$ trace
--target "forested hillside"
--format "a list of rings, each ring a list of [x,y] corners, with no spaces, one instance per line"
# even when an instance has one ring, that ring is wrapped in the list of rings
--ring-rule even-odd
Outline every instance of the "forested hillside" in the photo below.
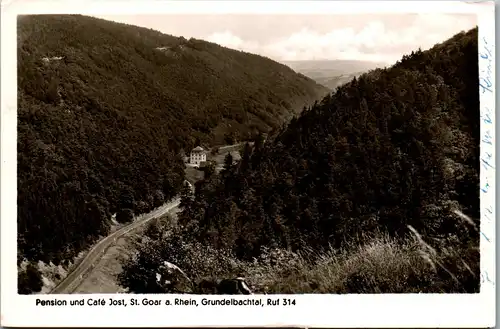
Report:
[[[179,155],[180,149],[188,149],[196,143],[207,145],[246,139],[254,135],[280,126],[285,120],[325,94],[327,89],[283,65],[263,57],[233,50],[200,40],[179,38],[146,29],[78,15],[37,15],[18,17],[18,212],[19,259],[53,261],[68,260],[99,236],[108,233],[111,214],[117,212],[118,221],[128,221],[132,213],[148,211],[176,195],[184,177],[184,165]]]
[[[479,259],[477,223],[479,216],[479,108],[477,46],[477,28],[465,33],[461,33],[427,51],[419,50],[405,56],[390,68],[373,70],[346,84],[294,120],[284,129],[264,142],[257,139],[253,148],[247,145],[238,164],[233,166],[229,158],[225,171],[198,184],[195,200],[185,197],[180,221],[184,236],[234,256],[236,260],[247,262],[248,276],[258,267],[266,273],[254,276],[254,283],[280,292],[478,292]],[[269,249],[308,254],[317,263],[305,265],[303,258],[297,268],[290,259],[283,260],[284,271],[272,266],[276,258],[269,256]],[[141,254],[135,263],[128,263],[128,273],[143,273],[146,256]],[[174,242],[167,240],[141,250],[165,250],[163,257],[171,257],[167,251]],[[313,267],[308,273],[298,270],[308,266]],[[263,283],[267,275],[276,281]],[[184,264],[176,255],[175,260]]]

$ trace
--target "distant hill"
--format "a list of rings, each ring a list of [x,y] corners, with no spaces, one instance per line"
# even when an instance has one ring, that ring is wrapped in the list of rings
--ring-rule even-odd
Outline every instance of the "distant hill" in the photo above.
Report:
[[[179,38],[148,29],[77,15],[36,15],[18,17],[18,225],[20,258],[60,261],[71,257],[109,230],[109,219],[112,213],[118,212],[118,220],[127,221],[132,213],[144,212],[172,197],[179,191],[184,175],[183,164],[178,154],[181,149],[188,149],[196,144],[221,144],[228,140],[249,138],[257,133],[271,130],[328,92],[326,88],[282,65],[267,58],[226,48],[202,40]]]
[[[338,87],[349,82],[355,78],[366,72],[354,72],[356,73],[347,74],[343,74],[338,76],[328,77],[318,77],[314,80],[326,87],[333,91]]]
[[[307,61],[284,61],[283,63],[287,65],[296,71],[304,75],[313,79],[320,84],[334,91],[339,86],[348,82],[355,77],[375,68],[382,68],[388,66],[386,63],[352,60],[311,60]]]

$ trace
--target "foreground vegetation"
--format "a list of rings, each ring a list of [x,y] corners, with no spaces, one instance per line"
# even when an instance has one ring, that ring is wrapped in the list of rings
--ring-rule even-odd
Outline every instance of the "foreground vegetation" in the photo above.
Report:
[[[126,263],[120,278],[122,285],[135,292],[168,292],[175,288],[158,285],[153,278],[161,261],[168,260],[179,266],[195,280],[225,276],[246,275],[257,292],[330,292],[334,293],[393,292],[479,292],[479,161],[479,105],[477,51],[477,28],[465,33],[461,33],[427,51],[415,51],[391,67],[372,71],[339,88],[267,140],[256,138],[254,146],[246,145],[237,165],[228,157],[223,171],[198,182],[194,198],[185,193],[178,225],[171,235],[160,234],[139,245],[137,256]]]
[[[123,222],[130,220],[134,214],[146,212],[172,198],[178,193],[184,178],[184,166],[180,153],[198,144],[221,144],[225,141],[244,140],[260,132],[268,131],[280,126],[287,118],[327,92],[325,88],[285,66],[263,57],[229,49],[201,40],[178,38],[150,30],[78,15],[37,15],[18,17],[18,30],[18,262],[39,260],[56,264],[66,262],[109,231],[111,214],[117,213],[117,220]],[[30,282],[23,279],[28,274],[20,269],[20,282]],[[32,284],[34,292],[39,287]]]
[[[163,286],[155,278],[164,260],[168,260],[181,268],[195,284],[224,278],[245,277],[248,284],[254,293],[338,293],[463,293],[478,292],[479,249],[474,237],[478,229],[470,219],[463,220],[463,214],[456,217],[457,223],[469,234],[465,243],[458,243],[455,236],[425,241],[419,233],[411,227],[412,235],[403,240],[390,237],[386,234],[378,232],[369,237],[364,244],[359,245],[352,243],[341,249],[329,248],[320,252],[308,248],[295,252],[280,248],[263,247],[258,257],[248,261],[237,258],[232,251],[225,249],[218,249],[187,237],[187,232],[183,231],[172,218],[164,218],[151,224],[144,235],[136,240],[136,249],[126,261],[122,272],[118,276],[118,282],[131,293],[205,293],[203,290],[180,284],[174,277],[166,277],[171,280],[171,285]]]

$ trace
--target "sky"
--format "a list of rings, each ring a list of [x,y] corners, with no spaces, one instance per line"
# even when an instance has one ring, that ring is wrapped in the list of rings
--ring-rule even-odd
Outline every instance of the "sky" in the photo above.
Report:
[[[425,50],[463,30],[468,30],[477,25],[476,14],[421,13],[417,14],[395,13],[397,14],[351,14],[347,15],[315,14],[300,15],[252,14],[178,14],[119,16],[96,16],[105,19],[154,29],[166,34],[206,40],[231,48],[263,55],[278,61],[311,60],[361,60],[392,64],[410,51],[420,48]]]

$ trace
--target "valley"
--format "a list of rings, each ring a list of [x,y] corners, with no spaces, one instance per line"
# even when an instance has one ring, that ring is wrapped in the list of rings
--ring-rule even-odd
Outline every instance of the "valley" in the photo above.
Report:
[[[454,35],[424,51],[417,47],[392,64],[355,60],[327,60],[281,61],[191,37],[174,36],[151,29],[80,15],[25,15],[18,18],[18,109],[17,172],[18,290],[20,294],[103,293],[199,293],[226,280],[244,280],[250,291],[267,294],[300,293],[350,294],[365,293],[475,293],[479,292],[479,154],[478,27]],[[193,285],[186,289],[165,266],[166,262],[180,269]]]

